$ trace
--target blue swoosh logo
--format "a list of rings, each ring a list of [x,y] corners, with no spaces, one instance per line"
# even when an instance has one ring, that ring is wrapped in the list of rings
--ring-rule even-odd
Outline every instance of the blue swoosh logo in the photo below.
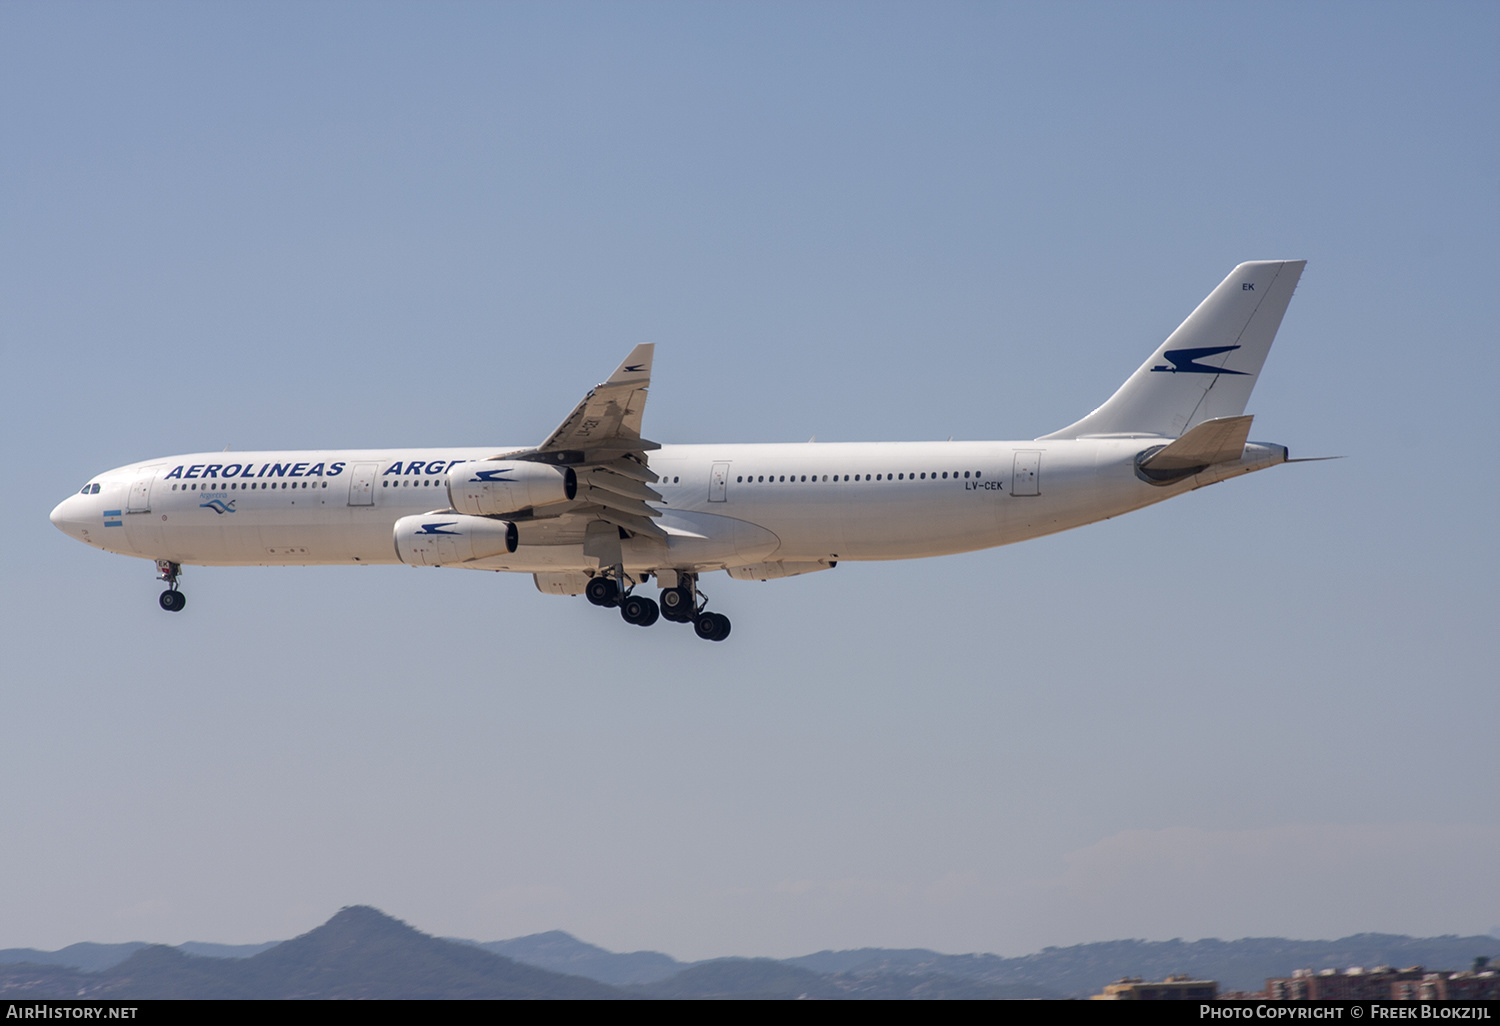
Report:
[[[1238,350],[1240,345],[1229,346],[1190,348],[1167,351],[1163,354],[1171,365],[1157,365],[1152,368],[1152,372],[1220,374],[1244,375],[1248,373],[1203,365],[1195,362],[1219,354]]]

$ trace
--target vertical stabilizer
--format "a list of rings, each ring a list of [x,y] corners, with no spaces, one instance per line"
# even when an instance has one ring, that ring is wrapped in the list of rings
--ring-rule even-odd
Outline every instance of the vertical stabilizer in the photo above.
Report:
[[[1245,262],[1234,269],[1107,402],[1076,423],[1042,438],[1059,439],[1106,436],[1150,436],[1176,438],[1204,421],[1242,415],[1306,261]]]

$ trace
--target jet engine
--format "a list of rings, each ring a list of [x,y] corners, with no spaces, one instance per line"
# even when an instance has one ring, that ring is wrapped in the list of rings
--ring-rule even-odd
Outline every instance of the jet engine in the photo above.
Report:
[[[447,476],[450,504],[458,512],[479,516],[492,516],[571,500],[577,493],[577,477],[572,469],[524,461],[478,461],[460,464],[451,469]]]
[[[414,565],[438,565],[453,564],[515,552],[518,542],[518,532],[514,523],[477,516],[457,515],[450,513],[431,513],[404,517],[395,522],[393,534],[396,553],[402,562]]]

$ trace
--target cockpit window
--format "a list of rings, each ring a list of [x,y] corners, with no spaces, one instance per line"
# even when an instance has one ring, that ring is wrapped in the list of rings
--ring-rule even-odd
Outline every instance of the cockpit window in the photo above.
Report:
[[[100,485],[96,483],[91,485],[91,494],[98,494],[100,490]]]

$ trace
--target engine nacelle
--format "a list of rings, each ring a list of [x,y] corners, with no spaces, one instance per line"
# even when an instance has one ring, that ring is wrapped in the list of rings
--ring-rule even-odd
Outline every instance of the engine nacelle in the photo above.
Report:
[[[503,515],[531,507],[542,506],[571,500],[577,493],[577,477],[572,469],[525,461],[478,461],[460,464],[451,469],[447,476],[450,504],[458,512],[479,516]]]
[[[393,533],[396,552],[402,562],[415,565],[439,565],[454,564],[515,552],[518,542],[518,531],[514,523],[482,517],[452,514],[435,513],[403,517],[395,523]]]

